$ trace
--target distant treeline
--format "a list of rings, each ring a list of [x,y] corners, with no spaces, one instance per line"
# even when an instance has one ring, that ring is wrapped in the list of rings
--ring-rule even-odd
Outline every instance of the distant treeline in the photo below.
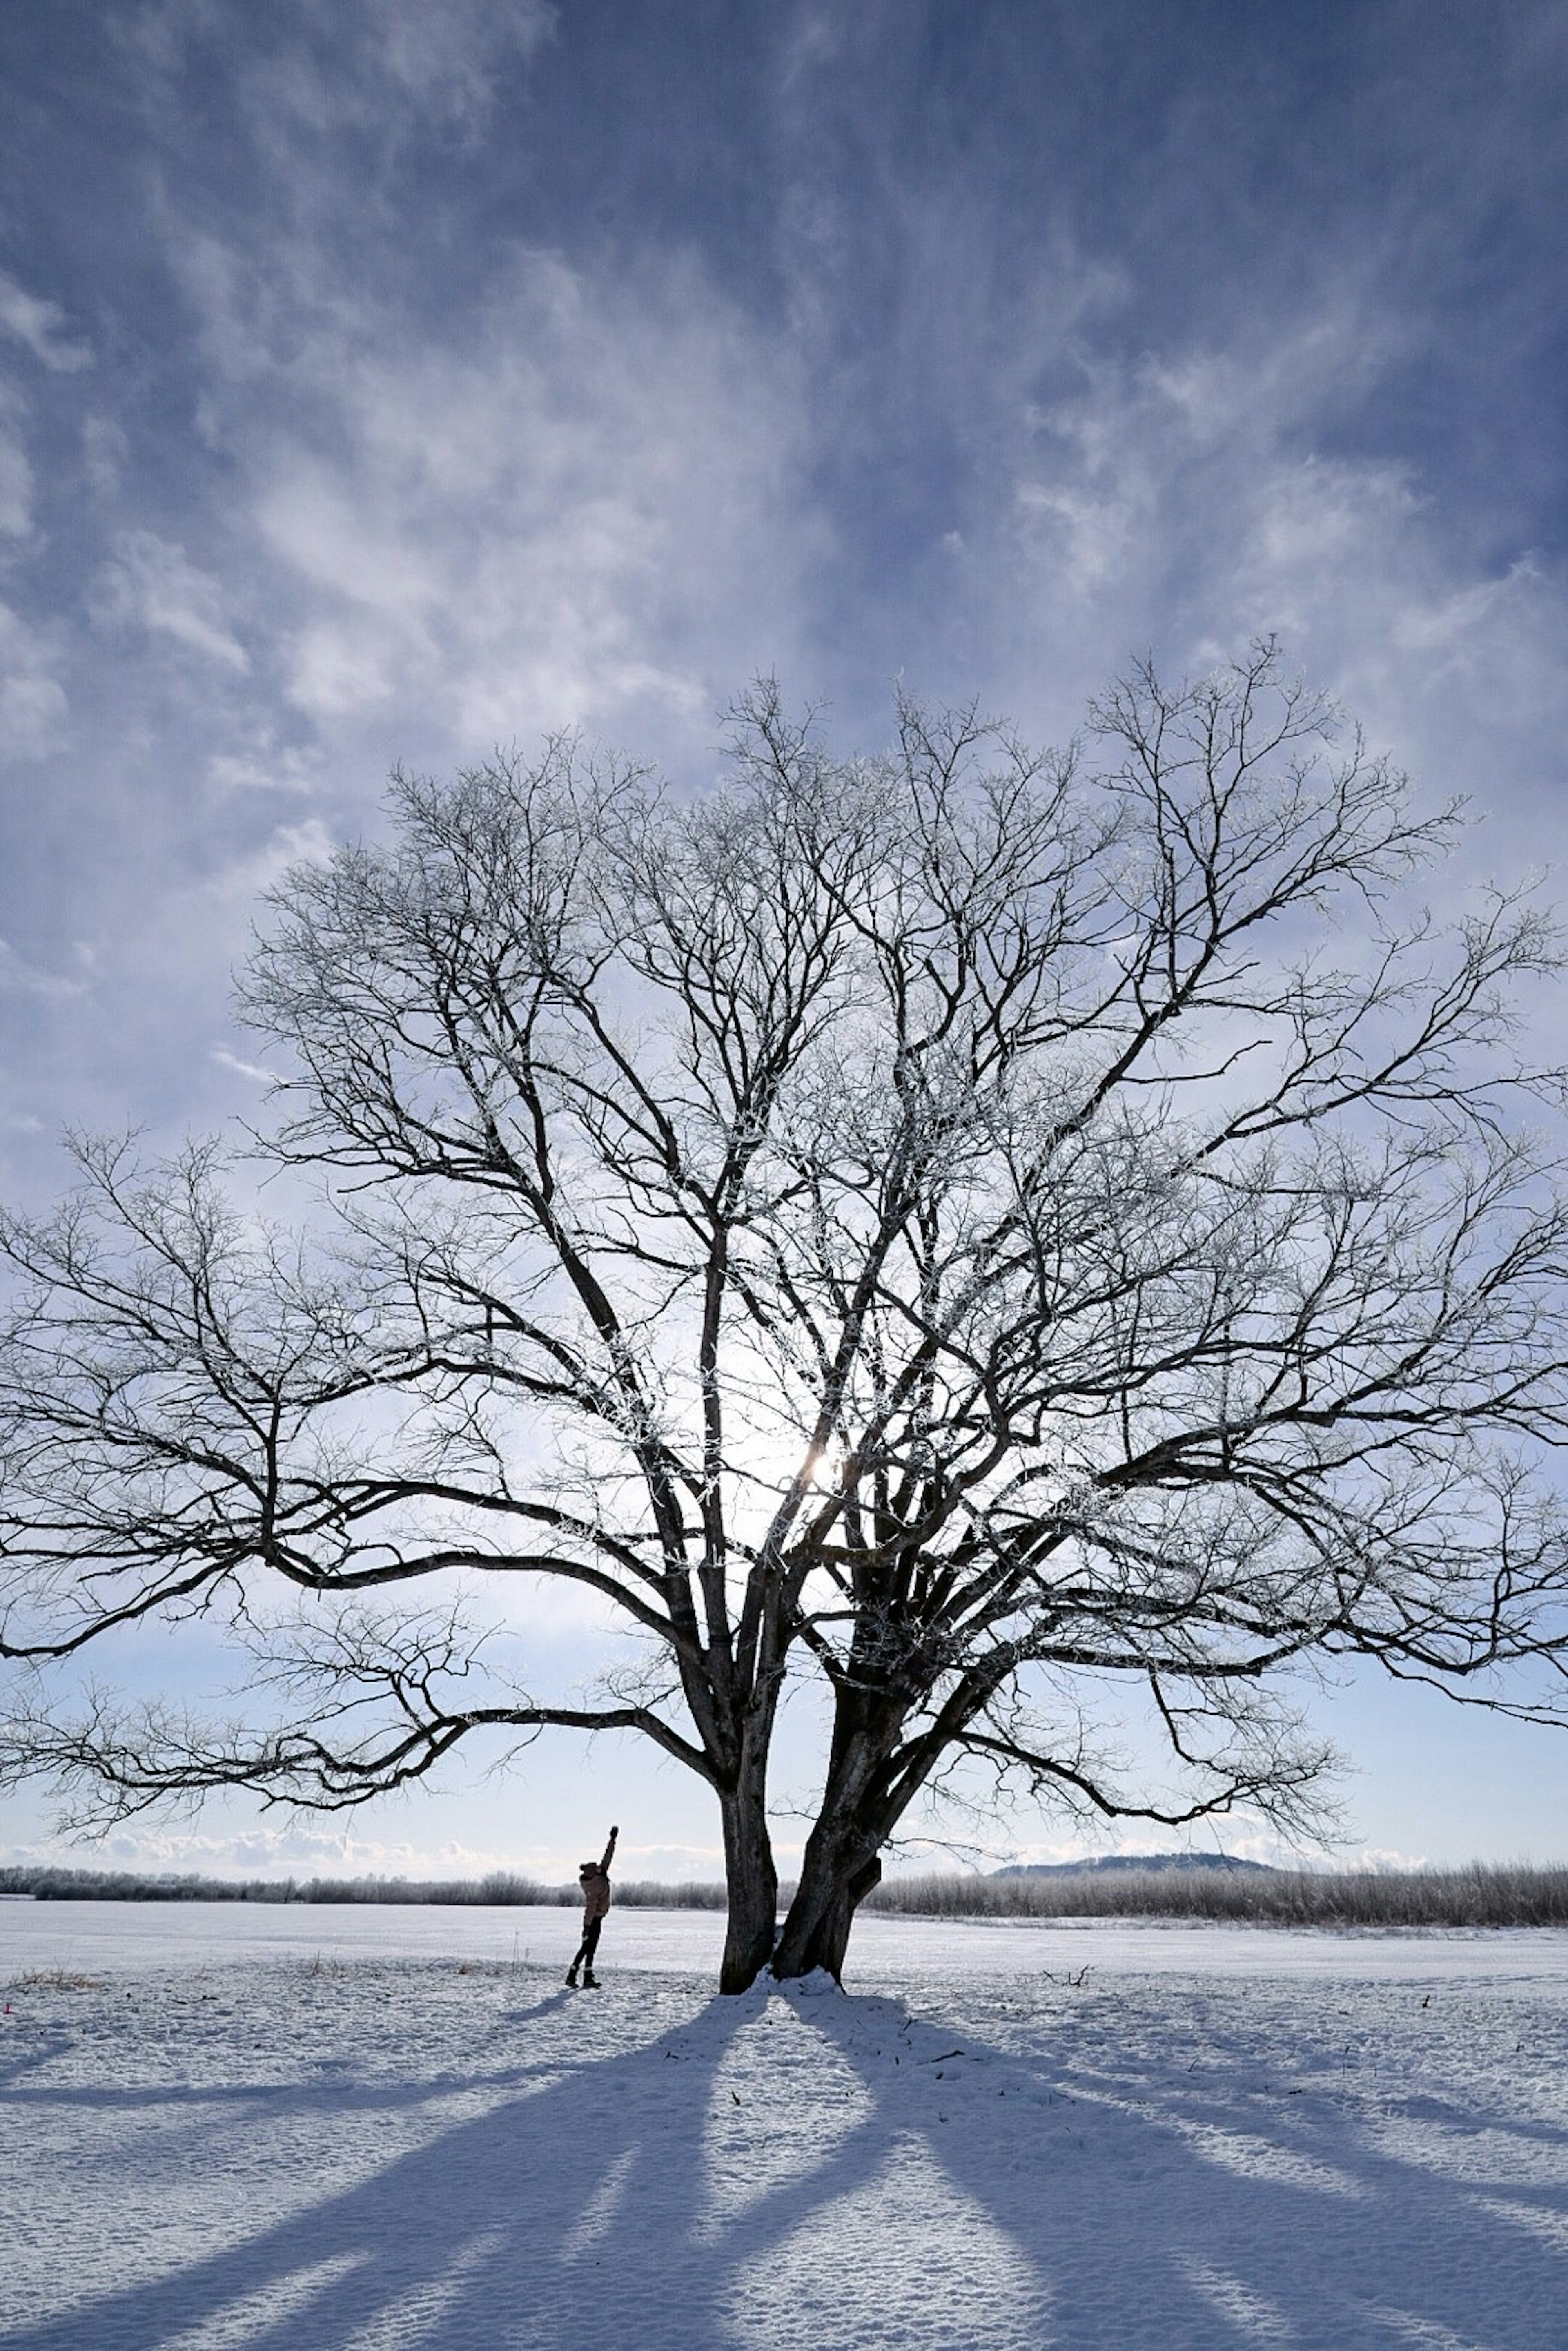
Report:
[[[1475,1864],[1456,1869],[1400,1872],[1240,1871],[1220,1868],[1068,1872],[1032,1877],[954,1875],[894,1878],[877,1887],[864,1907],[878,1911],[936,1917],[1154,1917],[1296,1927],[1498,1927],[1568,1926],[1568,1868]]]
[[[51,1865],[0,1866],[0,1895],[26,1895],[41,1900],[102,1900],[278,1904],[382,1904],[489,1907],[576,1907],[583,1898],[577,1885],[548,1885],[513,1873],[495,1872],[475,1880],[412,1880],[392,1877],[225,1880],[203,1876],[91,1871]],[[628,1907],[722,1909],[726,1904],[723,1886],[714,1883],[670,1885],[616,1879],[615,1899]]]
[[[1568,1868],[1477,1864],[1456,1869],[1407,1872],[1262,1872],[1208,1869],[1066,1873],[1031,1877],[952,1874],[893,1878],[876,1889],[864,1906],[869,1912],[942,1918],[1170,1917],[1293,1927],[1393,1928],[1568,1926]],[[503,1871],[474,1880],[422,1881],[386,1877],[231,1880],[22,1865],[0,1868],[0,1895],[30,1895],[37,1899],[573,1907],[582,1898],[576,1885],[552,1886]],[[715,1881],[678,1884],[616,1880],[615,1899],[625,1907],[722,1910],[725,1888]]]

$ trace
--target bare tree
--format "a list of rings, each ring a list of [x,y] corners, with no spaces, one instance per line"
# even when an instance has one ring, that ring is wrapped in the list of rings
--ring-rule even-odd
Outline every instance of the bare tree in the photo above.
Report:
[[[836,762],[764,683],[738,706],[724,787],[687,799],[553,741],[538,762],[394,783],[395,837],[295,871],[275,893],[242,1000],[288,1071],[265,1155],[311,1176],[320,1205],[297,1240],[236,1207],[214,1153],[142,1173],[126,1146],[83,1146],[84,1187],[53,1217],[3,1228],[17,1285],[1,1353],[5,1654],[41,1664],[147,1617],[219,1613],[255,1654],[251,1708],[233,1724],[39,1699],[16,1709],[10,1763],[90,1789],[99,1814],[224,1785],[316,1806],[352,1805],[415,1778],[476,1734],[515,1743],[550,1727],[638,1731],[705,1780],[720,1802],[731,1904],[722,1985],[843,1964],[853,1916],[914,1800],[955,1771],[1104,1814],[1182,1822],[1246,1804],[1289,1826],[1311,1822],[1324,1756],[1278,1694],[1282,1668],[1341,1653],[1544,1720],[1563,1713],[1564,1530],[1542,1465],[1563,1429],[1565,1217],[1554,1144],[1560,1081],[1521,1058],[1517,987],[1560,965],[1553,932],[1522,898],[1496,893],[1449,928],[1402,905],[1409,875],[1448,851],[1456,814],[1413,815],[1401,780],[1262,647],[1238,667],[1173,692],[1142,665],[1094,709],[1083,744],[1042,758],[993,725],[904,705],[890,756]],[[633,1638],[603,1687],[569,1703],[530,1694],[473,1629],[483,1594],[516,1627],[540,1578],[596,1594]],[[766,1781],[782,1693],[803,1672],[826,1684],[832,1728],[797,1891],[780,1931]],[[1157,1783],[1128,1785],[1094,1740],[1106,1693],[1140,1691],[1168,1753]]]

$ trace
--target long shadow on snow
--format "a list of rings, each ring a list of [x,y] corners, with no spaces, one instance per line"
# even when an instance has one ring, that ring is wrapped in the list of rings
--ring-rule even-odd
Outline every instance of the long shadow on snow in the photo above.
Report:
[[[1167,2066],[1139,2074],[1136,2054],[1120,2064],[1114,2083],[1074,2062],[1067,2020],[1061,2058],[1018,2057],[993,2050],[965,2030],[909,2021],[897,2001],[822,1998],[801,2011],[875,2094],[884,2144],[924,2136],[955,2189],[1029,2256],[1045,2291],[1049,2314],[1041,2340],[1071,2351],[1213,2351],[1224,2342],[1289,2343],[1294,2351],[1363,2351],[1418,2342],[1563,2351],[1568,2272],[1563,2254],[1485,2207],[1483,2197],[1527,2203],[1540,2216],[1563,2214],[1563,2194],[1458,2179],[1380,2149],[1345,2107],[1312,2091],[1266,2107],[1257,2093],[1258,2046],[1237,2036],[1233,2073],[1189,2088]],[[1568,2133],[1508,2121],[1504,2135],[1562,2147]],[[1477,2135],[1474,2109],[1453,2107],[1442,2117],[1458,2139]]]
[[[235,2324],[237,2304],[276,2294],[286,2313],[267,2319],[261,2305],[243,2329],[246,2351],[336,2351],[369,2328],[389,2344],[504,2345],[518,2339],[545,2351],[670,2340],[696,2351],[719,2351],[720,2339],[705,2326],[692,2242],[703,2182],[702,2139],[713,2071],[731,2035],[756,2013],[756,2001],[724,2001],[640,2050],[576,2067],[564,2078],[450,2127],[352,2188],[322,2199],[224,2252],[50,2319],[0,2330],[5,2351],[151,2351],[169,2339]],[[324,2083],[285,2095],[323,2112],[375,2104],[349,2086]],[[648,2130],[648,2101],[625,2095],[632,2068],[658,2070],[658,2128]],[[483,2075],[407,2088],[406,2103],[488,2085]],[[636,2260],[616,2260],[599,2232],[631,2226]]]
[[[18,2048],[11,2061],[0,2065],[0,2104],[13,2085],[23,2083],[40,2067],[68,2053],[73,2045],[73,2037],[67,2032],[53,2032],[47,2040],[42,2036],[25,2047]]]
[[[1047,2314],[982,2331],[994,2351],[1026,2343],[1075,2351],[1210,2351],[1226,2343],[1286,2341],[1299,2351],[1362,2351],[1454,2339],[1515,2351],[1562,2351],[1563,2257],[1483,2207],[1479,2187],[1379,2149],[1321,2089],[1261,2107],[1257,2041],[1220,2044],[1201,2085],[1126,2053],[1112,2073],[1074,2056],[1075,2020],[1064,2017],[1061,2056],[1007,2054],[964,2029],[914,2022],[895,2001],[826,1994],[788,2002],[830,2055],[821,2078],[863,2085],[856,2116],[802,2147],[794,2178],[716,2220],[709,2179],[715,2074],[736,2032],[760,2022],[769,2004],[762,1994],[714,2002],[693,2022],[452,2126],[372,2176],[223,2253],[51,2321],[0,2332],[1,2351],[151,2351],[174,2335],[232,2325],[246,2297],[277,2292],[292,2306],[245,2326],[246,2351],[337,2351],[367,2330],[398,2346],[457,2344],[569,2351],[632,2345],[729,2351],[742,2271],[776,2273],[815,2222],[826,2221],[806,2314],[776,2336],[833,2351],[863,2345],[867,2291],[932,2261],[947,2304],[885,2335],[901,2345],[969,2343],[953,2263],[1007,2255],[1040,2281]],[[913,2148],[950,2189],[948,2250],[898,2237],[898,2194]],[[887,2223],[857,2237],[855,2292],[836,2322],[833,2217],[888,2182]],[[369,2104],[347,2084],[303,2094],[319,2107]],[[500,2080],[499,2074],[409,2089],[421,2098]],[[1474,2131],[1474,2112],[1454,2109],[1452,2129]]]

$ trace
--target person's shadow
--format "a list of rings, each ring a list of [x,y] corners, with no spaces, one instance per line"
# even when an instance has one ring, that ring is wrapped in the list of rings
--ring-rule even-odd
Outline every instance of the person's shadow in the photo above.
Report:
[[[237,2244],[58,2315],[0,2329],[0,2351],[413,2351],[420,2346],[547,2351],[1208,2351],[1246,2343],[1320,2351],[1417,2346],[1563,2351],[1568,2268],[1550,2240],[1554,2219],[1568,2244],[1560,2189],[1498,2201],[1461,2179],[1379,2147],[1321,2096],[1258,2104],[1256,2045],[1220,2055],[1196,2087],[1127,2053],[1112,2081],[1072,2053],[1011,2055],[966,2031],[912,2023],[898,2001],[798,1991],[713,2001],[690,2022],[610,2059],[567,2065],[548,2054],[439,2086],[487,2098],[483,2115],[435,2125],[422,2145]],[[389,2089],[327,2083],[266,2094],[269,2114],[362,2113],[369,2132]],[[167,2105],[187,2093],[78,2092],[15,2086],[4,2099]],[[1568,2181],[1568,2133],[1542,2124],[1533,2130],[1543,2164]],[[202,2160],[203,2099],[193,2098],[185,2164]],[[561,2004],[559,1993],[506,2019],[522,2025]],[[437,2095],[426,2081],[392,2087],[406,2104]],[[736,2037],[769,2036],[755,2064]]]

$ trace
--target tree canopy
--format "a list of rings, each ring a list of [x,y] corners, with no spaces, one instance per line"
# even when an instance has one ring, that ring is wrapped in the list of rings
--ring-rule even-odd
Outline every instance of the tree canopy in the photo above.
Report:
[[[1444,924],[1412,886],[1453,844],[1459,811],[1418,812],[1402,778],[1264,645],[1222,673],[1170,688],[1144,663],[1105,695],[1069,749],[1042,755],[976,714],[902,704],[888,754],[844,760],[763,681],[734,710],[723,779],[690,795],[563,738],[441,782],[398,775],[388,836],[296,869],[274,893],[240,993],[246,1019],[281,1058],[276,1119],[244,1150],[310,1178],[317,1206],[295,1230],[265,1222],[210,1145],[149,1167],[127,1143],[80,1144],[81,1186],[55,1214],[0,1227],[16,1280],[0,1347],[0,1652],[41,1677],[16,1704],[3,1767],[74,1783],[99,1815],[222,1786],[330,1808],[416,1780],[462,1743],[607,1727],[643,1734],[713,1789],[723,1827],[731,1906],[723,1984],[843,1963],[854,1912],[910,1807],[947,1775],[1096,1813],[1183,1823],[1245,1804],[1291,1829],[1311,1824],[1327,1756],[1281,1687],[1292,1667],[1338,1654],[1546,1720],[1562,1715],[1565,1530],[1551,1476],[1568,1366],[1560,1073],[1532,1060],[1520,989],[1561,969],[1558,936],[1527,894],[1491,890]],[[247,1645],[251,1699],[232,1722],[54,1697],[50,1669],[141,1617],[217,1615]],[[541,1578],[593,1593],[635,1636],[593,1691],[538,1697],[483,1642],[486,1605],[517,1626]],[[826,1687],[831,1728],[799,1885],[780,1931],[767,1773],[783,1690],[803,1673]],[[1133,1690],[1165,1742],[1158,1787],[1120,1774],[1096,1727]]]

